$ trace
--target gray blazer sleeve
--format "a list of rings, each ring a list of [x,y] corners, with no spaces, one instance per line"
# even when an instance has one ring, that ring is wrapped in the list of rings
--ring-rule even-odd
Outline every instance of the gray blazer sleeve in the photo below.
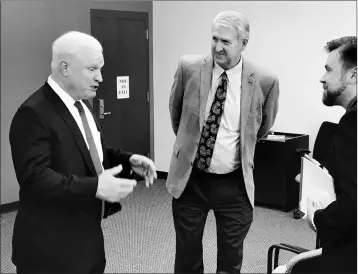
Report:
[[[263,107],[262,112],[262,123],[257,135],[257,141],[258,141],[266,136],[270,129],[273,125],[275,121],[278,110],[279,85],[279,83],[278,79],[274,79],[273,83],[268,94]]]
[[[170,116],[173,130],[175,135],[177,134],[180,122],[182,110],[183,98],[184,91],[183,89],[183,85],[182,81],[183,81],[182,59],[181,57],[174,78],[174,82],[170,93],[169,106]]]

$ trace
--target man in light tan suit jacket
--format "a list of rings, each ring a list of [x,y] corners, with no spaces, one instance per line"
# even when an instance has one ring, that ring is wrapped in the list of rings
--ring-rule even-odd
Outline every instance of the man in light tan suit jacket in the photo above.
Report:
[[[219,13],[212,23],[212,55],[207,57],[195,56],[185,56],[181,58],[175,77],[170,96],[170,113],[173,130],[176,136],[166,186],[173,197],[172,206],[174,223],[176,234],[176,251],[174,273],[204,273],[203,261],[202,238],[208,211],[212,209],[215,215],[217,227],[217,273],[240,273],[243,255],[243,243],[252,221],[254,202],[253,160],[256,142],[266,135],[274,123],[278,108],[279,85],[276,77],[246,61],[241,55],[247,44],[249,36],[249,22],[242,14],[232,11]]]

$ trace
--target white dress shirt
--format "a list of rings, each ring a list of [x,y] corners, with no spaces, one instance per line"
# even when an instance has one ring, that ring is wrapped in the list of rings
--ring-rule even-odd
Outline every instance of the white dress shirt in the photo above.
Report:
[[[48,79],[48,83],[58,96],[59,96],[66,106],[75,120],[81,132],[86,143],[88,150],[90,145],[88,145],[86,136],[82,121],[78,110],[74,105],[76,101],[66,92],[49,76]],[[80,100],[79,100],[83,107],[90,129],[92,133],[93,137],[99,156],[102,166],[103,160],[103,153],[101,141],[100,137],[100,133],[97,129],[94,119],[90,111],[84,103]]]
[[[240,156],[238,152],[239,139],[240,133],[239,134],[240,108],[241,85],[242,65],[242,60],[234,67],[226,71],[228,79],[227,94],[224,109],[221,120],[213,152],[212,160],[208,170],[209,173],[225,174],[237,169],[240,162]],[[225,70],[215,63],[212,73],[212,85],[208,95],[208,99],[206,109],[206,118],[208,117],[213,100],[218,86],[221,81],[221,75]]]

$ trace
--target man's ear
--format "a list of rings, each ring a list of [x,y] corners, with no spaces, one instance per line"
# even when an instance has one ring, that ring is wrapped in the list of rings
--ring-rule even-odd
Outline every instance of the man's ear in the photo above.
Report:
[[[348,83],[353,84],[355,84],[357,81],[357,67],[354,67],[350,69],[347,72],[347,77],[346,75]]]
[[[354,82],[355,84],[357,81],[357,67],[354,67],[352,71],[352,75],[351,78]]]
[[[68,63],[65,61],[61,61],[60,66],[60,70],[64,77],[67,77],[68,73]]]
[[[246,46],[247,46],[248,40],[247,38],[243,38],[242,41],[243,46],[242,47],[242,51],[245,50]]]

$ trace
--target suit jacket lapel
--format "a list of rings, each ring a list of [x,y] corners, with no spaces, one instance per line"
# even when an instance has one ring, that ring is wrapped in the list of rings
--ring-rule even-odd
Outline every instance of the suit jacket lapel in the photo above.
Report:
[[[54,108],[63,119],[68,126],[70,131],[74,138],[76,142],[78,147],[84,158],[85,162],[93,174],[95,175],[97,174],[94,165],[82,134],[75,120],[64,103],[63,102],[48,84],[47,82],[46,82],[44,91],[47,97],[53,104]]]
[[[243,59],[242,79],[241,80],[242,85],[241,88],[240,111],[240,138],[241,148],[243,151],[244,141],[244,133],[246,126],[246,124],[250,110],[254,87],[255,87],[255,79],[253,76],[254,70],[252,65],[248,62]]]
[[[211,86],[212,71],[213,67],[213,62],[212,58],[209,56],[205,58],[205,61],[203,65],[202,63],[200,74],[200,95],[199,99],[200,103],[200,115],[199,119],[200,125],[200,131],[203,126],[204,121],[207,102],[208,96]]]

